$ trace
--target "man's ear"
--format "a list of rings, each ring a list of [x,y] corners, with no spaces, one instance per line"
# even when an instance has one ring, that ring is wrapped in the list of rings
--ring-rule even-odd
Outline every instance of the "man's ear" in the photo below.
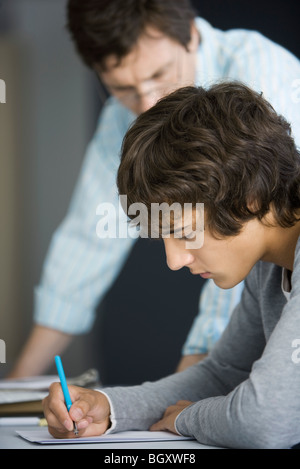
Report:
[[[201,40],[201,37],[199,32],[196,26],[195,21],[192,21],[191,24],[191,30],[190,28],[191,34],[191,38],[187,46],[188,51],[191,53],[195,53],[197,50]]]

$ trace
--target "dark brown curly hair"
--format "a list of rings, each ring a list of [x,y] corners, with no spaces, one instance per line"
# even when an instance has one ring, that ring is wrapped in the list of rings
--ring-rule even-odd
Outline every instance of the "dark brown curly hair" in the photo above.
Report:
[[[191,38],[190,33],[191,23],[197,14],[189,0],[68,0],[67,9],[67,27],[79,53],[86,65],[92,68],[96,64],[105,70],[105,59],[110,55],[114,55],[119,60],[129,53],[147,26],[152,26],[165,35],[177,41],[186,48]]]
[[[260,95],[239,82],[218,83],[208,89],[200,87],[186,87],[178,90],[161,100],[151,109],[139,116],[125,136],[117,179],[119,193],[128,196],[128,205],[137,202],[145,204],[150,215],[151,203],[175,202],[195,204],[204,202],[206,224],[214,235],[231,236],[239,233],[244,223],[256,217],[261,221],[272,206],[277,224],[285,228],[291,226],[298,220],[297,212],[300,207],[300,159],[287,121],[275,112],[271,105]]]

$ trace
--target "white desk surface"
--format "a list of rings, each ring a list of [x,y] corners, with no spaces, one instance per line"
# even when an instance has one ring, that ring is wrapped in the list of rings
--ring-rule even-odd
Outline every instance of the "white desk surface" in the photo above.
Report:
[[[142,449],[146,450],[153,449],[186,450],[190,452],[194,450],[207,449],[216,449],[215,447],[203,445],[194,440],[180,441],[143,442],[127,443],[107,443],[75,444],[44,445],[31,443],[22,438],[16,434],[16,430],[22,431],[23,430],[30,430],[37,429],[37,427],[28,425],[24,426],[19,426],[15,427],[11,426],[0,426],[0,449],[47,449],[51,448],[58,449],[103,449],[107,450],[122,449],[126,450],[131,449],[137,450]]]

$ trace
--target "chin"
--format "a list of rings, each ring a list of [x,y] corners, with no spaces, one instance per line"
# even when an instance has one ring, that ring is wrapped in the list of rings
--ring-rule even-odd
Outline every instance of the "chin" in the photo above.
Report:
[[[235,281],[232,279],[225,279],[219,280],[221,279],[214,278],[213,280],[214,282],[219,288],[224,289],[230,289],[236,286],[242,280]]]

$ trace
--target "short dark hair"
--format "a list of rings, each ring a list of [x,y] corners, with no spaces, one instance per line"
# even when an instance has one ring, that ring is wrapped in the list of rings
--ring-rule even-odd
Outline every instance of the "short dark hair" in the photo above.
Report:
[[[277,224],[283,227],[290,227],[298,220],[296,212],[300,207],[300,157],[291,134],[291,127],[282,116],[278,115],[262,95],[237,82],[215,84],[207,90],[201,87],[187,87],[179,89],[161,100],[137,119],[124,138],[120,165],[117,178],[119,193],[127,195],[128,205],[137,202],[144,203],[150,212],[151,203],[191,203],[204,203],[206,223],[213,234],[224,236],[232,236],[239,233],[244,223],[254,218],[262,219],[273,207]]]
[[[103,68],[105,59],[110,55],[115,55],[119,60],[129,53],[147,26],[153,26],[167,36],[177,41],[186,48],[191,38],[190,33],[191,22],[197,15],[189,0],[69,0],[67,7],[67,26],[75,43],[77,50],[85,63],[91,68],[96,64]]]

